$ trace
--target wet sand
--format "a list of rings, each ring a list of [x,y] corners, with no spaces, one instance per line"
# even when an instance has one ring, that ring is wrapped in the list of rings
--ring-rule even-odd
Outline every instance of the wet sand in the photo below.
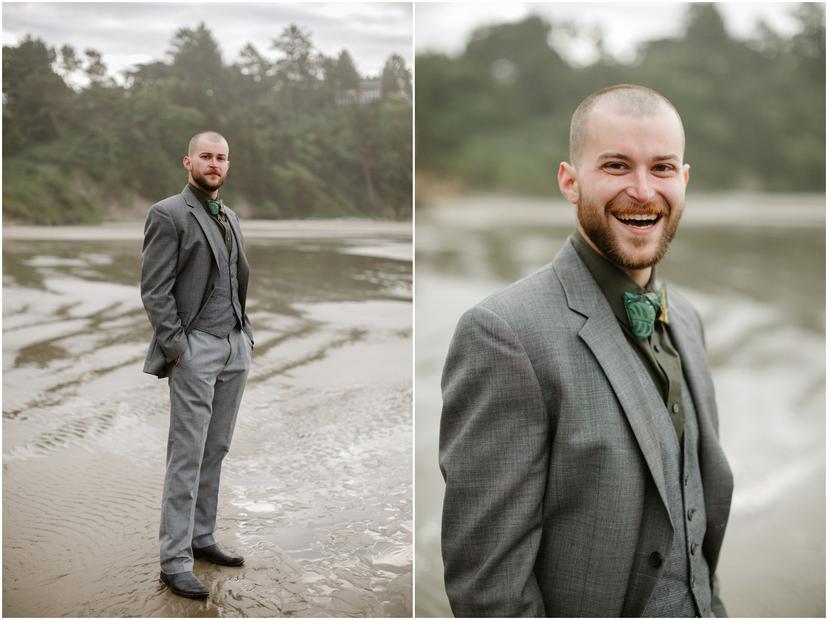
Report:
[[[412,587],[411,372],[411,226],[368,222],[315,222],[308,226],[244,222],[252,273],[248,311],[257,336],[253,364],[230,452],[223,469],[217,536],[221,543],[246,555],[245,567],[227,568],[196,561],[195,572],[212,591],[206,603],[172,596],[158,580],[157,532],[169,415],[167,383],[140,372],[151,332],[138,293],[141,225],[86,228],[54,237],[54,229],[4,229],[3,371],[3,611],[5,616],[250,616],[410,616]]]
[[[695,304],[704,321],[720,416],[720,437],[734,473],[736,489],[718,570],[724,600],[731,617],[825,617],[825,197],[755,196],[688,196],[686,215],[659,274],[677,287]],[[493,292],[550,262],[574,227],[574,209],[560,200],[527,200],[512,197],[490,196],[453,199],[417,213],[416,388],[416,615],[422,617],[451,616],[443,584],[443,569],[440,551],[440,519],[443,485],[437,462],[440,407],[440,375],[452,334],[461,313]]]

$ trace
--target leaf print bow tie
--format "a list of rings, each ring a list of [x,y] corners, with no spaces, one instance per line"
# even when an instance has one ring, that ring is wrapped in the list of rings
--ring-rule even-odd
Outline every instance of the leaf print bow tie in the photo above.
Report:
[[[634,336],[638,340],[645,340],[652,334],[657,312],[659,321],[669,324],[668,318],[667,293],[666,286],[662,286],[658,292],[645,292],[644,294],[624,293],[624,304]]]
[[[219,212],[219,211],[223,209],[223,204],[221,200],[214,200],[208,199],[206,202],[211,214],[215,217]]]

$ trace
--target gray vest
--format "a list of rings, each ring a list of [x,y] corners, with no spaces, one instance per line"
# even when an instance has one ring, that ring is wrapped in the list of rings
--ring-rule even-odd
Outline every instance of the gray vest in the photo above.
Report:
[[[687,382],[683,379],[682,398],[685,414],[685,424],[683,441],[680,447],[674,427],[666,410],[653,416],[654,427],[660,442],[668,505],[674,532],[672,546],[668,557],[664,558],[660,576],[642,615],[646,617],[712,617],[709,568],[702,552],[702,545],[706,530],[706,517],[702,484],[698,456],[698,443],[699,437],[696,413]],[[660,502],[657,493],[650,501]]]
[[[238,294],[238,275],[237,271],[238,249],[235,237],[231,232],[231,250],[229,254],[224,240],[216,224],[211,222],[207,234],[212,237],[213,246],[218,249],[218,273],[214,283],[214,288],[194,323],[193,328],[222,338],[227,336],[237,324],[241,326],[243,314]]]

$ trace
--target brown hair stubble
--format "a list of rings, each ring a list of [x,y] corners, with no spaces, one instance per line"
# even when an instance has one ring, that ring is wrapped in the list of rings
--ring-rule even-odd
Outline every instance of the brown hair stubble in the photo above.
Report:
[[[656,91],[640,85],[632,84],[617,84],[596,91],[586,97],[578,106],[572,116],[570,127],[569,150],[570,163],[574,166],[581,153],[586,137],[588,120],[591,112],[598,103],[604,100],[609,100],[621,113],[633,116],[644,116],[655,115],[665,106],[674,111],[682,127],[683,135],[683,124],[676,108],[667,98]]]

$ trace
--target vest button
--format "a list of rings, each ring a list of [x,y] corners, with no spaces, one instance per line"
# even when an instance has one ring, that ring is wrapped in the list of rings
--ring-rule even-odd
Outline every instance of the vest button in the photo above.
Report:
[[[649,562],[652,567],[657,568],[662,565],[663,559],[660,553],[656,551],[651,553],[649,557]]]
[[[692,508],[688,510],[688,514],[687,515],[688,521],[691,521],[693,518],[695,511],[695,509],[692,509]]]
[[[691,555],[695,555],[696,551],[698,548],[698,544],[695,542],[693,542],[690,547],[690,551]]]
[[[672,411],[675,413],[678,413],[680,409],[680,407],[678,403],[673,403],[672,407]]]

